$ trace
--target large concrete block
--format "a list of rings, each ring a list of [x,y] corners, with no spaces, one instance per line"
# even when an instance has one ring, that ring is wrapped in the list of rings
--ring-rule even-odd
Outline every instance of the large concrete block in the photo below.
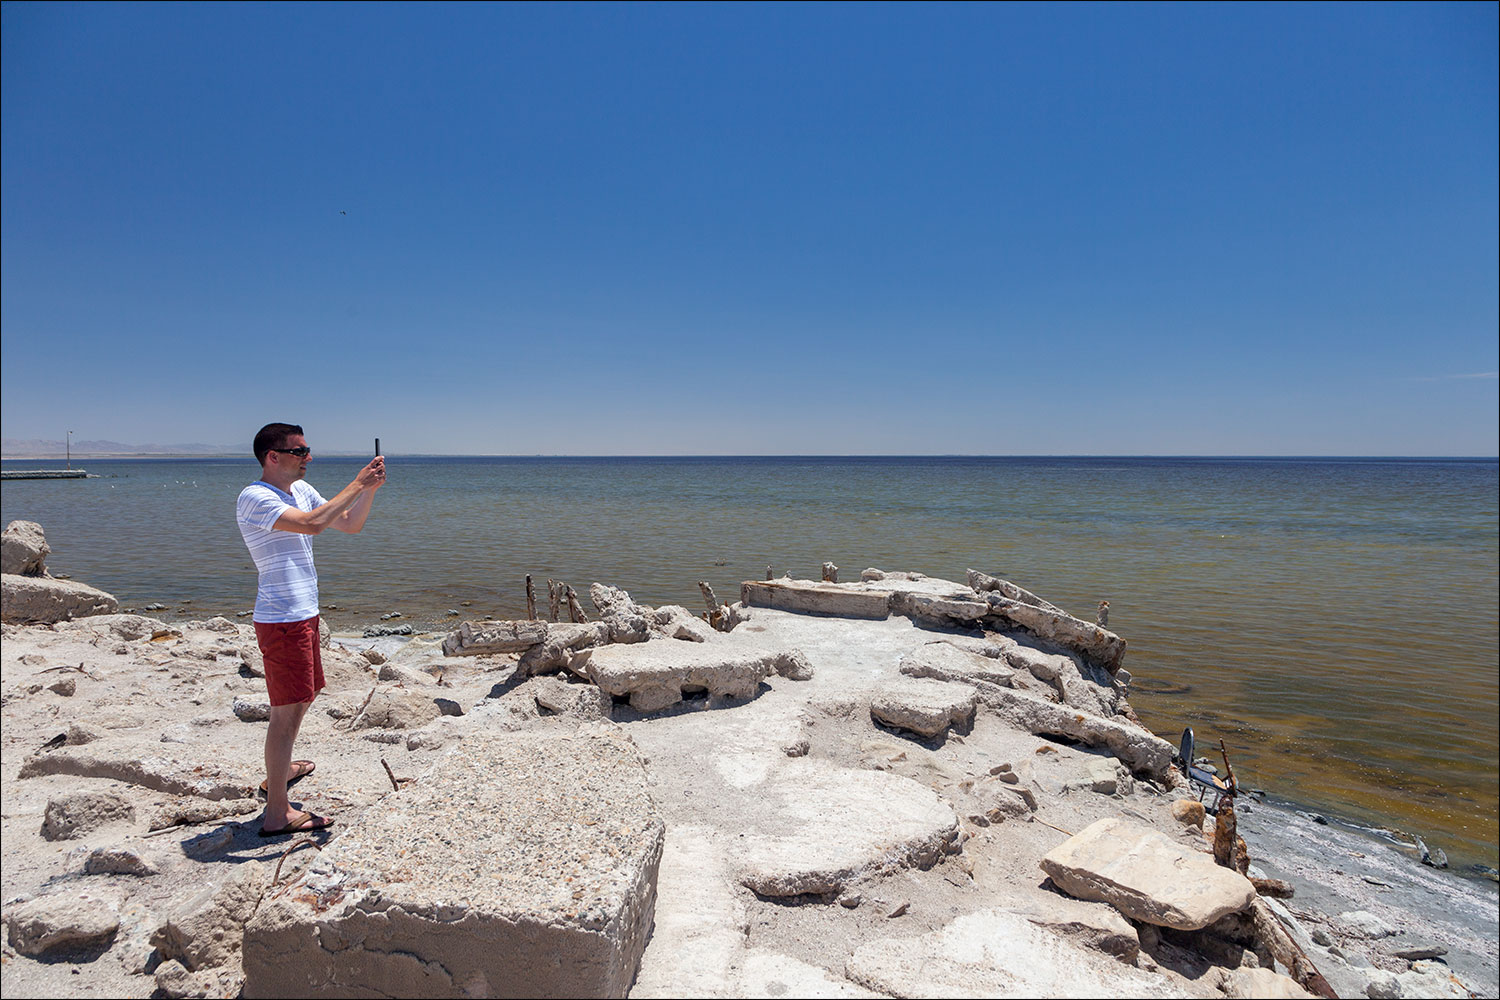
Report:
[[[46,577],[5,574],[0,577],[0,619],[6,622],[50,624],[91,615],[112,614],[118,611],[118,601],[110,594],[79,582]]]
[[[289,888],[264,902],[244,934],[245,997],[621,997],[630,988],[651,927],[664,828],[648,792],[642,757],[631,740],[608,727],[521,733],[480,733],[469,736],[417,781],[372,807],[333,841]]]
[[[1210,856],[1171,841],[1160,832],[1115,816],[1097,821],[1048,853],[1040,864],[1058,887],[1076,898],[1109,903],[1130,919],[1181,930],[1198,930],[1251,905],[1257,896],[1253,884],[1239,873],[1216,865]]]
[[[632,707],[643,712],[657,712],[681,701],[684,691],[705,691],[713,697],[747,699],[756,695],[763,679],[778,673],[796,680],[812,676],[805,659],[797,651],[735,648],[716,642],[695,643],[672,640],[660,640],[643,643],[604,646],[575,653],[569,663],[570,669],[592,680],[599,688],[613,696],[629,696]]]
[[[741,599],[744,605],[773,608],[786,611],[829,615],[848,618],[883,619],[889,617],[889,592],[866,589],[857,584],[837,584],[783,579],[771,581],[746,581],[741,583]]]

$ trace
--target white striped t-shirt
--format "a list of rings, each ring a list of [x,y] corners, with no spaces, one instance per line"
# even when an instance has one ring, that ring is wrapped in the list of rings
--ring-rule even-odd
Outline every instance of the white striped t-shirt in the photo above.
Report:
[[[327,502],[313,487],[298,479],[293,483],[290,495],[260,480],[243,489],[237,501],[237,523],[260,574],[253,621],[263,623],[285,623],[305,620],[319,614],[317,579],[309,535],[273,529],[274,524],[288,508],[294,506],[303,511],[311,511]]]

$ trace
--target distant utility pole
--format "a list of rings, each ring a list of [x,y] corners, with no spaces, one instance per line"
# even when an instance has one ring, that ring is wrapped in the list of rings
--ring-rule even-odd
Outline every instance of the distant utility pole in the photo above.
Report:
[[[67,430],[66,447],[66,453],[67,469],[71,470],[71,435],[75,432],[72,430]]]

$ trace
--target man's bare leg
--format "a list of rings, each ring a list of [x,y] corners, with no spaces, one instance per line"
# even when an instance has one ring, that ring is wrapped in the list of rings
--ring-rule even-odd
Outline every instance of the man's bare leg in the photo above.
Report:
[[[262,827],[269,831],[283,830],[296,814],[290,807],[287,785],[290,776],[293,747],[303,719],[312,702],[270,707],[270,720],[265,743],[265,762],[267,774],[267,803]]]

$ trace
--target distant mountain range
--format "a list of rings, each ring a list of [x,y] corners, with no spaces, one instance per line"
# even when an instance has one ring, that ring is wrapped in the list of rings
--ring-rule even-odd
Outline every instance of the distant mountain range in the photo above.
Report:
[[[71,443],[71,454],[75,456],[152,455],[237,455],[249,452],[248,446],[211,445],[198,443],[178,444],[130,444],[105,440],[75,440]],[[0,453],[5,457],[47,457],[64,455],[69,450],[65,441],[57,440],[0,438]]]

